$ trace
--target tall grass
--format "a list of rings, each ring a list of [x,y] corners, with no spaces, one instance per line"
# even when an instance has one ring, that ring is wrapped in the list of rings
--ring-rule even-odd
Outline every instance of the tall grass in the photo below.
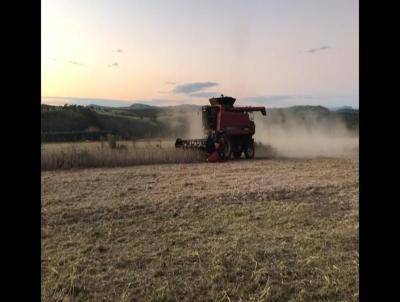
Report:
[[[113,146],[106,144],[64,144],[63,146],[51,147],[42,147],[41,158],[41,170],[50,170],[80,168],[111,167],[151,164],[172,163],[187,163],[204,161],[205,155],[197,151],[177,149],[171,146],[164,147],[160,144],[148,144],[139,147],[134,144],[130,145],[121,143],[112,144]]]

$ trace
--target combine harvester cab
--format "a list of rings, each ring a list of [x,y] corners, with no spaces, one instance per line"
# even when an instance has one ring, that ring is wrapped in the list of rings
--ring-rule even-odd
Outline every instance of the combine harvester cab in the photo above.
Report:
[[[202,118],[204,133],[205,137],[200,139],[184,139],[178,138],[175,143],[175,148],[185,148],[201,150],[208,154],[208,161],[213,162],[223,159],[229,159],[233,156],[235,158],[240,158],[243,152],[246,158],[253,158],[255,153],[253,136],[255,133],[255,124],[252,117],[252,112],[259,111],[266,116],[266,107],[233,107],[236,99],[231,97],[226,97],[221,94],[221,97],[209,99],[210,106],[202,106]]]

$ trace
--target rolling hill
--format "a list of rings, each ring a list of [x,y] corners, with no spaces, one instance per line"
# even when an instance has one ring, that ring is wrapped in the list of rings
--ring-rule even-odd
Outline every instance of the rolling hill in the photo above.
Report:
[[[128,107],[107,107],[95,105],[85,106],[73,105],[56,106],[41,104],[41,125],[42,141],[58,141],[97,140],[109,133],[116,135],[122,139],[159,138],[172,138],[186,136],[191,122],[193,124],[193,118],[200,113],[201,106],[195,105],[185,105],[162,107],[136,103]],[[320,122],[337,119],[342,120],[348,129],[358,132],[358,110],[346,110],[332,111],[322,106],[295,106],[286,108],[273,108],[267,110],[267,118],[261,121],[267,123],[277,123],[284,124],[293,119],[299,120],[301,123]]]

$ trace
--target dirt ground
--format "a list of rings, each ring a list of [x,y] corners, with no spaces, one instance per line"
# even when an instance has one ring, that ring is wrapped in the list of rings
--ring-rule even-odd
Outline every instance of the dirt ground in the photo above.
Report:
[[[358,301],[358,159],[318,158],[314,159],[261,159],[233,161],[224,163],[172,164],[111,168],[42,172],[42,296],[44,301]]]

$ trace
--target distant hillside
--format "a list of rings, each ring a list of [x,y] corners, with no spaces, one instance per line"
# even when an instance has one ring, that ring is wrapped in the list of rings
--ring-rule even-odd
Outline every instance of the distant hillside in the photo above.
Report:
[[[295,112],[317,112],[324,113],[329,112],[329,109],[325,107],[321,106],[301,105],[303,106],[296,105],[298,106],[293,106],[286,108],[281,108],[281,109],[290,111]]]
[[[356,109],[351,106],[342,106],[338,107],[333,107],[329,108],[330,111],[337,112],[358,113],[359,111],[360,110]]]
[[[115,108],[100,106],[86,106],[74,105],[54,106],[42,104],[41,109],[41,129],[43,141],[59,141],[82,140],[86,139],[97,140],[108,133],[116,135],[124,139],[154,138],[167,137],[171,138],[182,137],[188,134],[189,126],[200,113],[201,106],[195,105],[187,105],[160,107],[141,104],[133,104],[132,106]],[[358,132],[358,111],[344,112],[333,112],[322,106],[295,106],[287,108],[275,108],[267,109],[267,117],[262,119],[262,123],[278,123],[285,124],[291,119],[295,118],[305,124],[311,121],[321,122],[334,119],[342,119],[347,128],[353,131]]]
[[[122,109],[139,110],[142,109],[149,109],[156,108],[158,107],[146,104],[139,103],[135,103],[133,104],[128,107],[119,107]]]
[[[59,106],[41,105],[41,124],[42,140],[47,141],[62,141],[86,139],[98,139],[106,133],[114,134],[124,139],[139,138],[147,138],[183,136],[187,130],[185,127],[188,121],[187,110],[180,108],[167,108],[151,106],[147,108],[134,109],[130,108],[114,108],[99,106],[89,106],[69,105]]]

